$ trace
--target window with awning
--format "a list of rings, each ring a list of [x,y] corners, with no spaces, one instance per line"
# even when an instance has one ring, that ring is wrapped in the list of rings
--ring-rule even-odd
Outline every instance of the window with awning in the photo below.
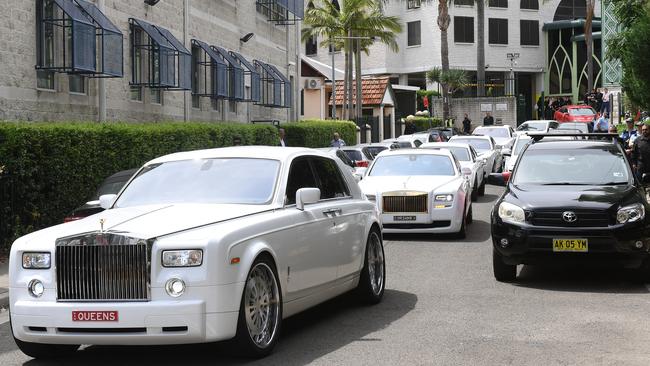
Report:
[[[211,46],[212,50],[219,54],[227,66],[228,78],[227,76],[228,88],[228,95],[227,99],[234,101],[244,101],[244,69],[240,66],[239,62],[224,49],[221,47],[215,46]]]
[[[123,35],[115,25],[92,3],[82,0],[36,0],[37,38],[37,58],[36,69],[41,70],[73,74],[80,74],[90,77],[123,77]]]
[[[250,89],[249,93],[245,93],[244,97],[243,102],[260,102],[260,75],[256,68],[244,57],[240,54],[233,51],[229,51],[230,55],[238,61],[240,65],[244,68],[244,79],[245,77],[244,85],[248,85]]]
[[[228,67],[219,54],[215,51],[206,43],[196,39],[191,40],[193,51],[193,77],[192,94],[196,96],[207,97],[218,99],[225,99],[229,97],[228,80]]]
[[[257,12],[265,15],[269,21],[282,25],[290,25],[304,18],[304,4],[303,0],[256,0],[256,6]]]
[[[256,60],[254,62],[260,71],[261,91],[260,101],[256,104],[263,106],[277,108],[291,108],[291,83],[275,66]]]
[[[173,90],[191,90],[192,54],[169,30],[135,18],[129,18],[130,27],[131,49],[132,60],[131,65],[132,70],[130,85]]]

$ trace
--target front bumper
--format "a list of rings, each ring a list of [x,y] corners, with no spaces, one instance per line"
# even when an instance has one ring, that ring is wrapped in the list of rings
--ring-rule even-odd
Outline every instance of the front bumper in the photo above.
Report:
[[[26,342],[58,344],[134,345],[159,345],[209,342],[229,339],[235,336],[239,311],[211,311],[215,308],[214,299],[232,299],[243,290],[243,284],[237,283],[222,286],[190,287],[184,295],[177,299],[173,299],[162,293],[163,289],[152,289],[152,301],[142,302],[58,302],[53,299],[31,299],[24,296],[25,288],[10,288],[11,314],[12,329],[15,337]],[[72,311],[118,311],[118,322],[81,322],[72,320]],[[220,308],[220,303],[215,307]]]
[[[433,208],[427,213],[382,213],[383,233],[454,233],[460,230],[463,218],[463,213],[455,202],[451,207],[438,209]],[[397,220],[401,217],[414,217],[416,220]]]
[[[600,228],[539,227],[525,224],[519,225],[510,224],[493,218],[492,229],[492,239],[494,248],[502,257],[505,263],[513,265],[522,264],[567,263],[574,263],[580,261],[608,264],[616,264],[631,268],[638,268],[649,255],[650,249],[650,231],[641,223],[634,225],[619,225],[614,227]],[[584,253],[562,252],[553,252],[553,239],[588,239],[588,252]],[[505,248],[501,243],[501,239],[507,239],[508,244]],[[636,241],[642,241],[643,245],[640,249],[636,247]]]

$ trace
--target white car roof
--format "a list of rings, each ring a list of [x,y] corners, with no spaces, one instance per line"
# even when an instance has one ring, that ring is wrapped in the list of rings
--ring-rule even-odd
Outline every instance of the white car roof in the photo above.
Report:
[[[425,143],[419,146],[420,149],[425,148],[441,148],[450,147],[465,148],[469,149],[470,145],[465,143],[441,142],[433,142],[429,143]]]
[[[479,126],[475,128],[477,129],[508,129],[511,127],[507,125],[502,125],[500,126]]]
[[[385,150],[379,153],[377,157],[383,156],[406,155],[432,155],[447,156],[453,158],[453,156],[451,152],[447,150],[422,149],[416,148],[400,148],[402,149],[389,150]]]
[[[554,120],[528,120],[524,122],[521,124],[525,123],[532,122],[541,122],[545,123],[558,122]]]
[[[147,162],[146,165],[176,161],[198,159],[223,158],[260,158],[285,161],[298,155],[306,154],[329,157],[326,153],[314,149],[294,147],[266,146],[237,146],[235,147],[229,147],[190,151],[174,153],[162,156]]]
[[[456,136],[452,136],[449,140],[451,142],[458,139],[484,139],[491,140],[490,137],[491,136],[483,135],[454,135]]]

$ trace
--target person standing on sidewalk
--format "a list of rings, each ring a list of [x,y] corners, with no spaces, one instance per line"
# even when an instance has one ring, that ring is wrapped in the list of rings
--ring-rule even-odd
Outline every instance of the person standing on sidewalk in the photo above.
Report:
[[[333,139],[330,144],[331,148],[332,147],[340,148],[346,146],[346,144],[344,140],[340,138],[340,136],[338,132],[335,132],[333,135]]]
[[[494,124],[494,119],[491,115],[489,111],[485,113],[487,114],[483,120],[483,126],[493,126]]]
[[[631,158],[634,172],[640,180],[644,174],[650,173],[650,125],[644,124],[641,128],[641,136],[636,139],[632,148]]]
[[[611,94],[606,87],[605,89],[604,87],[604,92],[602,96],[602,105],[600,111],[603,114],[609,114],[610,110],[610,104]]]
[[[463,133],[468,134],[472,133],[471,132],[471,121],[468,117],[468,115],[466,112],[464,115],[464,120],[462,121],[463,127]]]

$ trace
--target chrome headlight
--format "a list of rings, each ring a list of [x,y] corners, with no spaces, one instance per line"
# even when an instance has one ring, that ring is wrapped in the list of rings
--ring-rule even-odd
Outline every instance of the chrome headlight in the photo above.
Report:
[[[638,221],[644,219],[645,215],[645,209],[642,203],[638,203],[633,205],[627,206],[619,209],[617,213],[617,222],[621,224]]]
[[[24,269],[49,269],[51,266],[51,254],[48,252],[25,252],[22,256],[22,265]]]
[[[192,267],[201,266],[203,257],[202,254],[202,250],[198,249],[192,250],[167,250],[162,252],[162,263],[163,267]]]
[[[499,206],[498,213],[499,217],[505,222],[518,223],[523,223],[525,220],[525,215],[524,210],[520,207],[510,203],[502,202]]]
[[[454,197],[452,194],[446,194],[444,195],[435,195],[434,200],[438,202],[452,202]]]

